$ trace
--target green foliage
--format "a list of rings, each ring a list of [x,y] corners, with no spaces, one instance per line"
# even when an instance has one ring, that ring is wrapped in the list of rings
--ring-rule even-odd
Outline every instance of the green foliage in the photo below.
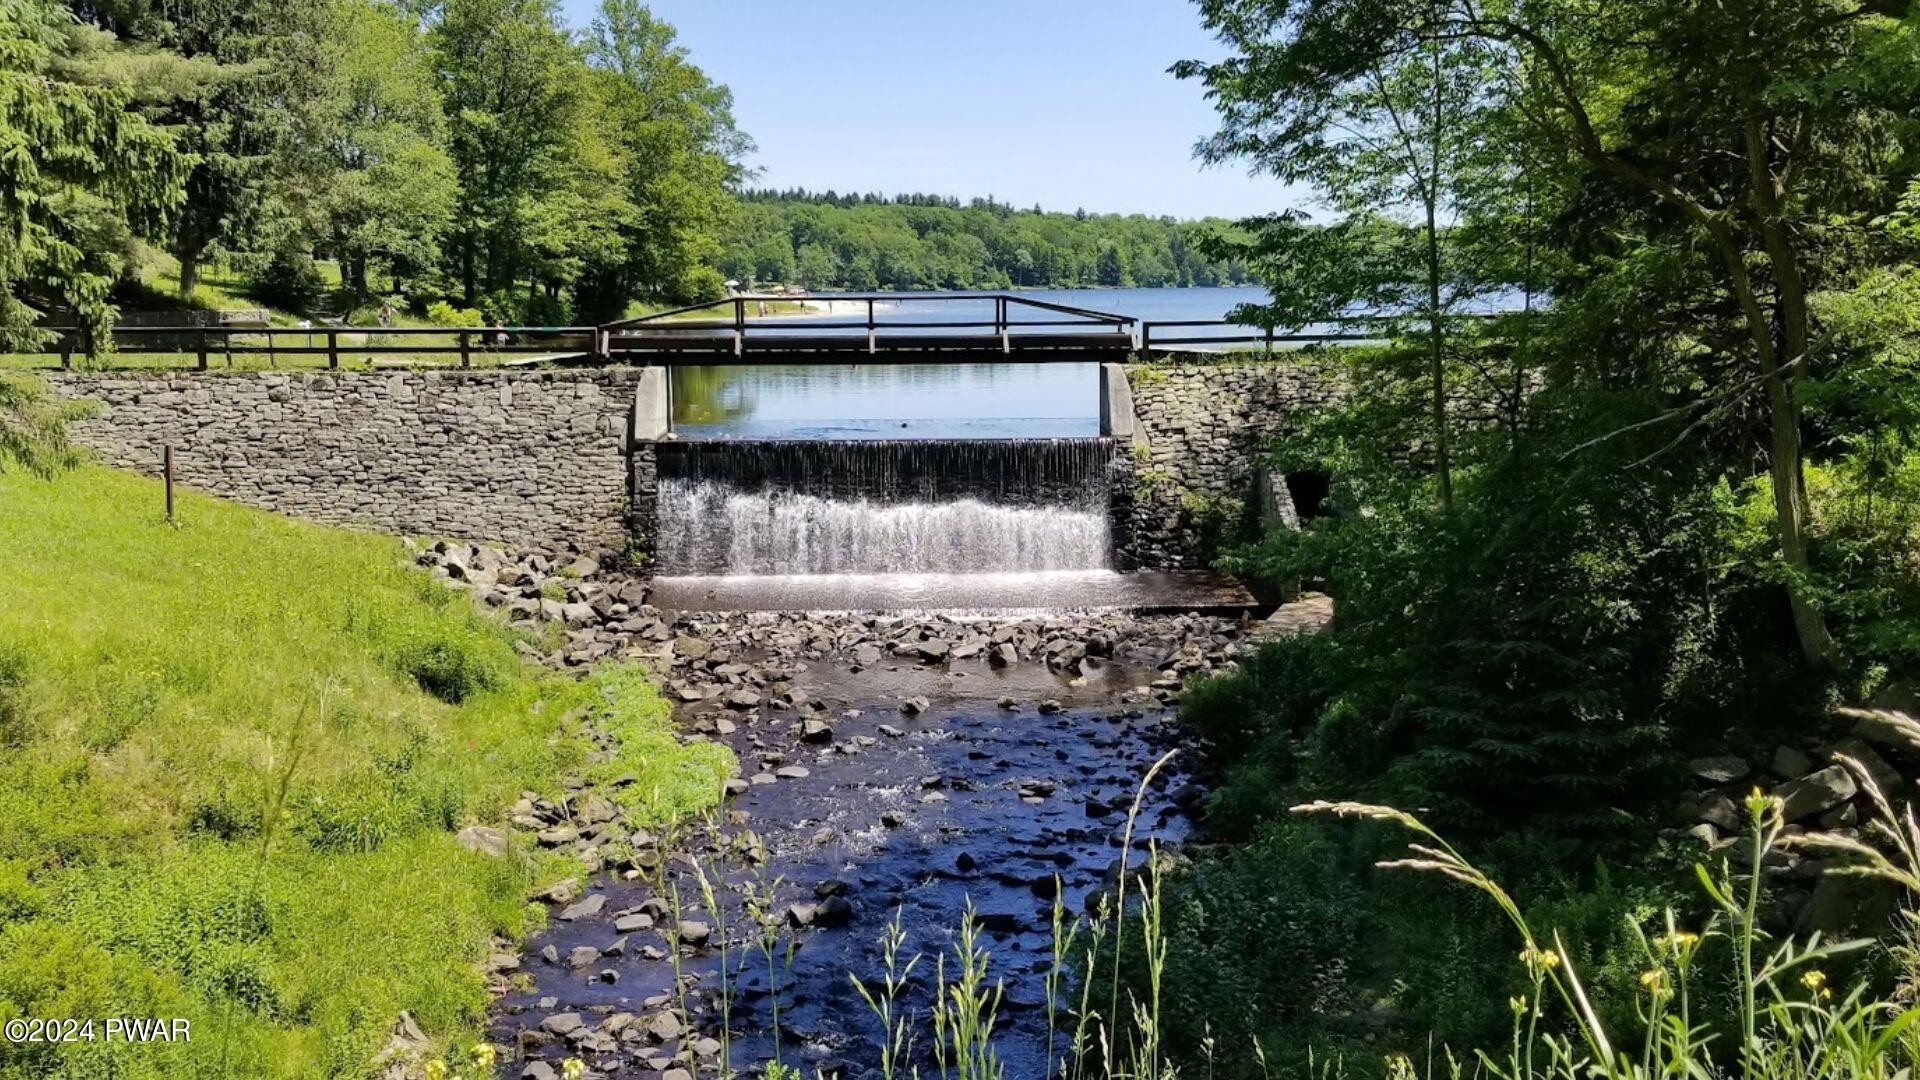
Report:
[[[10,554],[10,600],[0,611],[0,699],[8,710],[0,743],[0,1017],[135,1014],[190,1018],[194,1041],[172,1047],[0,1046],[0,1077],[365,1075],[403,1008],[437,1037],[472,1035],[488,1000],[477,966],[491,935],[525,931],[529,884],[554,871],[522,853],[499,860],[466,852],[452,831],[496,816],[525,788],[555,790],[564,771],[587,766],[582,715],[619,740],[611,759],[588,768],[630,774],[653,801],[636,809],[661,821],[710,805],[730,765],[723,748],[681,748],[665,724],[666,706],[640,676],[617,672],[576,682],[521,668],[507,637],[466,600],[406,567],[393,540],[307,526],[186,493],[170,526],[154,481],[88,468],[50,481],[0,476],[0,546]]]
[[[67,441],[66,423],[85,415],[86,407],[53,398],[43,384],[29,376],[0,374],[0,473],[17,466],[44,478],[78,463],[80,453]]]
[[[796,283],[813,289],[890,290],[953,288],[1174,286],[1240,284],[1249,280],[1246,266],[1235,257],[1212,259],[1200,251],[1200,236],[1228,229],[1224,221],[1179,222],[1161,217],[1020,210],[988,199],[960,200],[930,195],[843,195],[794,190],[746,192],[727,232],[718,265],[730,278],[765,283]]]
[[[0,345],[42,344],[48,335],[27,328],[38,321],[36,308],[61,307],[87,329],[88,352],[102,346],[102,331],[113,319],[108,290],[128,270],[135,232],[160,227],[183,203],[182,183],[192,159],[180,153],[173,138],[134,107],[137,95],[122,82],[102,73],[86,50],[96,44],[68,31],[66,9],[43,0],[5,0],[0,5]],[[0,398],[0,424],[10,406]],[[10,434],[0,426],[0,451]]]

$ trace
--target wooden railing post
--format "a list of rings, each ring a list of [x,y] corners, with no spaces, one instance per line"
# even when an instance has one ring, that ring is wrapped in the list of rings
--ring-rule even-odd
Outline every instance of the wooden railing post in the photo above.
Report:
[[[462,369],[471,368],[470,344],[469,333],[463,329],[458,334],[459,364]]]
[[[328,328],[326,334],[328,354],[328,366],[330,370],[337,370],[339,366],[338,331],[334,328]]]
[[[1274,334],[1274,328],[1270,325],[1265,328],[1265,357],[1270,360],[1273,354]]]
[[[736,296],[733,300],[734,312],[734,351],[736,356],[742,355],[744,350],[745,318],[745,298]]]
[[[1144,360],[1151,351],[1151,322],[1144,321],[1140,324],[1141,334],[1140,350]]]
[[[205,327],[203,326],[196,332],[196,368],[201,371],[205,371],[209,368],[208,352]]]
[[[163,446],[163,468],[165,491],[165,503],[166,519],[170,524],[174,522],[175,514],[174,479],[175,472],[174,459],[174,448],[170,443]]]

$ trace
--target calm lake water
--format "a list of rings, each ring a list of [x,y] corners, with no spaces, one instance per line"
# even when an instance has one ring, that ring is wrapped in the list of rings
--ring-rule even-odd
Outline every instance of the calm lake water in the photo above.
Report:
[[[875,438],[1019,438],[1084,437],[1098,435],[1098,374],[1094,364],[955,363],[904,365],[829,364],[768,366],[730,365],[678,368],[672,371],[673,427],[681,438],[842,439]],[[1232,288],[1056,290],[1021,291],[1018,297],[1150,320],[1218,320],[1239,304],[1260,302],[1267,294],[1259,287]],[[900,329],[927,322],[992,320],[992,301],[926,301],[923,294],[901,294],[882,303],[876,317],[882,326]],[[864,319],[864,303],[830,315],[753,317],[755,323],[802,326],[810,321]],[[1013,306],[1009,320],[1056,321],[1070,317]]]

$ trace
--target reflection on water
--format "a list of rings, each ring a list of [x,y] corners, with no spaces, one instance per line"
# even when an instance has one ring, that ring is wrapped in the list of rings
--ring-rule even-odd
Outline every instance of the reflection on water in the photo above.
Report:
[[[948,363],[901,365],[818,364],[794,365],[723,365],[674,368],[671,374],[673,428],[681,438],[990,438],[1085,437],[1098,435],[1098,366],[1092,363]]]

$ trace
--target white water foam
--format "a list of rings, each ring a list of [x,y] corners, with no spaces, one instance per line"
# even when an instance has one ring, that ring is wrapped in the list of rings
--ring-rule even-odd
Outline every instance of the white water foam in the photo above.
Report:
[[[666,574],[738,575],[935,574],[1019,574],[1106,570],[1111,542],[1104,512],[1063,506],[1008,506],[967,499],[937,503],[880,503],[779,492],[746,492],[711,481],[662,480],[658,496],[660,565]]]

